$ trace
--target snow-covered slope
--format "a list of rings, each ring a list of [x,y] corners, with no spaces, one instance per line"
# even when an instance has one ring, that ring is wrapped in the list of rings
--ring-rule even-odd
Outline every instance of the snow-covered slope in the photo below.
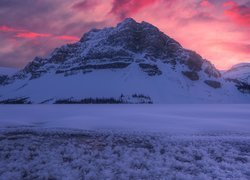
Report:
[[[223,75],[225,78],[236,79],[240,81],[244,82],[248,84],[250,84],[250,63],[240,63],[242,64],[238,64],[234,66],[229,70],[223,73]]]
[[[230,69],[229,70],[222,73],[222,75],[225,79],[234,83],[235,83],[236,87],[243,93],[250,93],[250,63],[241,63],[234,66]]]
[[[237,103],[250,103],[250,94],[240,92],[233,82],[225,80],[214,66],[195,52],[185,49],[177,42],[160,31],[151,24],[144,22],[138,23],[132,19],[126,19],[115,27],[107,28],[100,30],[94,29],[84,35],[79,42],[73,44],[69,44],[56,49],[52,54],[45,58],[37,57],[22,70],[4,81],[0,86],[0,99],[1,103]]]
[[[7,77],[12,75],[16,73],[18,70],[14,68],[0,67],[0,84],[4,82]]]
[[[1,67],[0,68],[0,75],[12,75],[18,71],[19,70],[15,68]]]

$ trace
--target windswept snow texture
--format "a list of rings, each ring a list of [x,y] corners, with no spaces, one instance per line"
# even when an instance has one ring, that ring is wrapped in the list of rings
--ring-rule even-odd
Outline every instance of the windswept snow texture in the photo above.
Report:
[[[14,179],[119,179],[207,179],[250,179],[250,105],[192,105],[187,105],[85,105],[10,105],[0,106],[0,178],[5,180]]]

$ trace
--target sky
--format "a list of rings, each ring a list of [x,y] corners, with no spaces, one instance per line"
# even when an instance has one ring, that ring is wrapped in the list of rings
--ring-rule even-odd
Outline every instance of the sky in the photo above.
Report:
[[[55,48],[64,44],[73,43],[79,40],[83,34],[93,28],[101,28],[109,26],[114,26],[125,18],[130,17],[139,22],[144,21],[148,22],[156,26],[166,34],[181,43],[184,48],[194,50],[204,58],[209,60],[219,69],[227,69],[235,64],[243,62],[250,62],[250,0],[145,0],[46,0],[0,0],[0,66],[22,68],[36,56],[46,56]]]

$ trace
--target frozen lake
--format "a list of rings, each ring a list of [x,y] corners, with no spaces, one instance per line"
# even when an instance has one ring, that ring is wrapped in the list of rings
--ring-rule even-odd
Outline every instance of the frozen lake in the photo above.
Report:
[[[190,133],[221,133],[225,132],[240,133],[250,133],[250,105],[231,104],[225,105],[207,104],[209,105],[199,104],[192,104],[174,105],[169,105],[4,105],[0,106],[0,128],[23,126],[21,127],[55,128],[77,129],[86,130],[110,130],[127,131],[158,132],[183,134]]]

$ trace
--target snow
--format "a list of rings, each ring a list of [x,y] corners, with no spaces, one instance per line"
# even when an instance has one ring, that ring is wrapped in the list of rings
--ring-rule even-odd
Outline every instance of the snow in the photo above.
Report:
[[[0,106],[0,112],[1,116],[0,121],[0,127],[2,128],[20,126],[28,126],[40,128],[69,128],[85,130],[115,130],[138,131],[155,132],[188,134],[201,133],[210,133],[214,132],[219,133],[233,132],[238,133],[250,133],[250,105],[230,104],[226,105],[206,104],[176,104],[170,105],[167,105],[22,105],[6,105]]]
[[[95,99],[119,99],[122,94],[128,99],[135,94],[143,95],[150,98],[152,103],[156,104],[165,103],[250,103],[250,94],[243,93],[237,89],[234,82],[227,81],[219,74],[214,66],[208,61],[202,58],[194,52],[183,48],[178,42],[159,31],[156,27],[145,22],[137,23],[132,19],[126,19],[115,27],[107,28],[100,30],[93,30],[85,34],[78,43],[65,45],[56,49],[46,58],[37,57],[23,69],[9,79],[5,79],[0,88],[0,101],[7,102],[11,100],[25,99],[31,103],[38,104],[46,102],[52,104],[59,100],[65,100],[73,98],[75,100],[81,100],[90,98]],[[156,67],[149,71],[162,72],[151,75],[140,66],[140,62]],[[198,78],[194,81],[182,74],[187,71],[193,71]],[[221,88],[214,88],[207,84],[207,79],[221,85]],[[104,68],[103,64],[112,65],[112,63],[126,63],[126,67],[108,66]],[[139,103],[131,98],[132,100],[125,103]],[[92,65],[96,65],[95,69]]]
[[[18,71],[18,69],[6,67],[0,67],[0,75],[12,75]]]
[[[161,62],[157,62],[158,67],[161,67],[162,75],[158,76],[150,77],[140,69],[136,63],[131,64],[127,68],[116,70],[97,70],[91,73],[84,74],[80,73],[69,76],[58,75],[51,73],[47,73],[38,79],[28,80],[17,80],[13,83],[0,88],[0,100],[3,100],[24,97],[29,97],[32,103],[39,103],[51,99],[50,103],[52,103],[59,99],[68,99],[72,97],[76,99],[93,98],[114,98],[118,99],[121,95],[131,96],[134,94],[142,94],[150,97],[155,104],[162,103],[250,103],[250,94],[244,94],[238,91],[234,84],[221,80],[223,88],[217,89],[210,87],[202,81],[194,82],[183,76],[181,72],[183,69],[181,68],[174,71],[167,65]],[[207,79],[200,74],[200,75],[201,80]],[[42,87],[43,91],[39,92]]]
[[[1,136],[0,147],[0,179],[106,179],[208,179],[250,179],[250,174],[249,170],[250,164],[250,138],[243,136],[239,138],[209,137],[204,136],[188,137],[177,137],[142,134],[97,133],[93,132],[70,133],[50,132],[22,131],[24,132],[7,132]]]
[[[0,106],[0,179],[123,179],[250,179],[250,105],[245,104],[187,104],[170,104],[168,105],[8,105]]]
[[[229,70],[223,73],[223,77],[233,79],[237,79],[246,83],[250,84],[250,63],[242,63],[235,65]]]
[[[250,67],[250,63],[240,63],[238,64],[237,64],[231,67],[231,69],[243,68],[248,67],[249,68]]]

